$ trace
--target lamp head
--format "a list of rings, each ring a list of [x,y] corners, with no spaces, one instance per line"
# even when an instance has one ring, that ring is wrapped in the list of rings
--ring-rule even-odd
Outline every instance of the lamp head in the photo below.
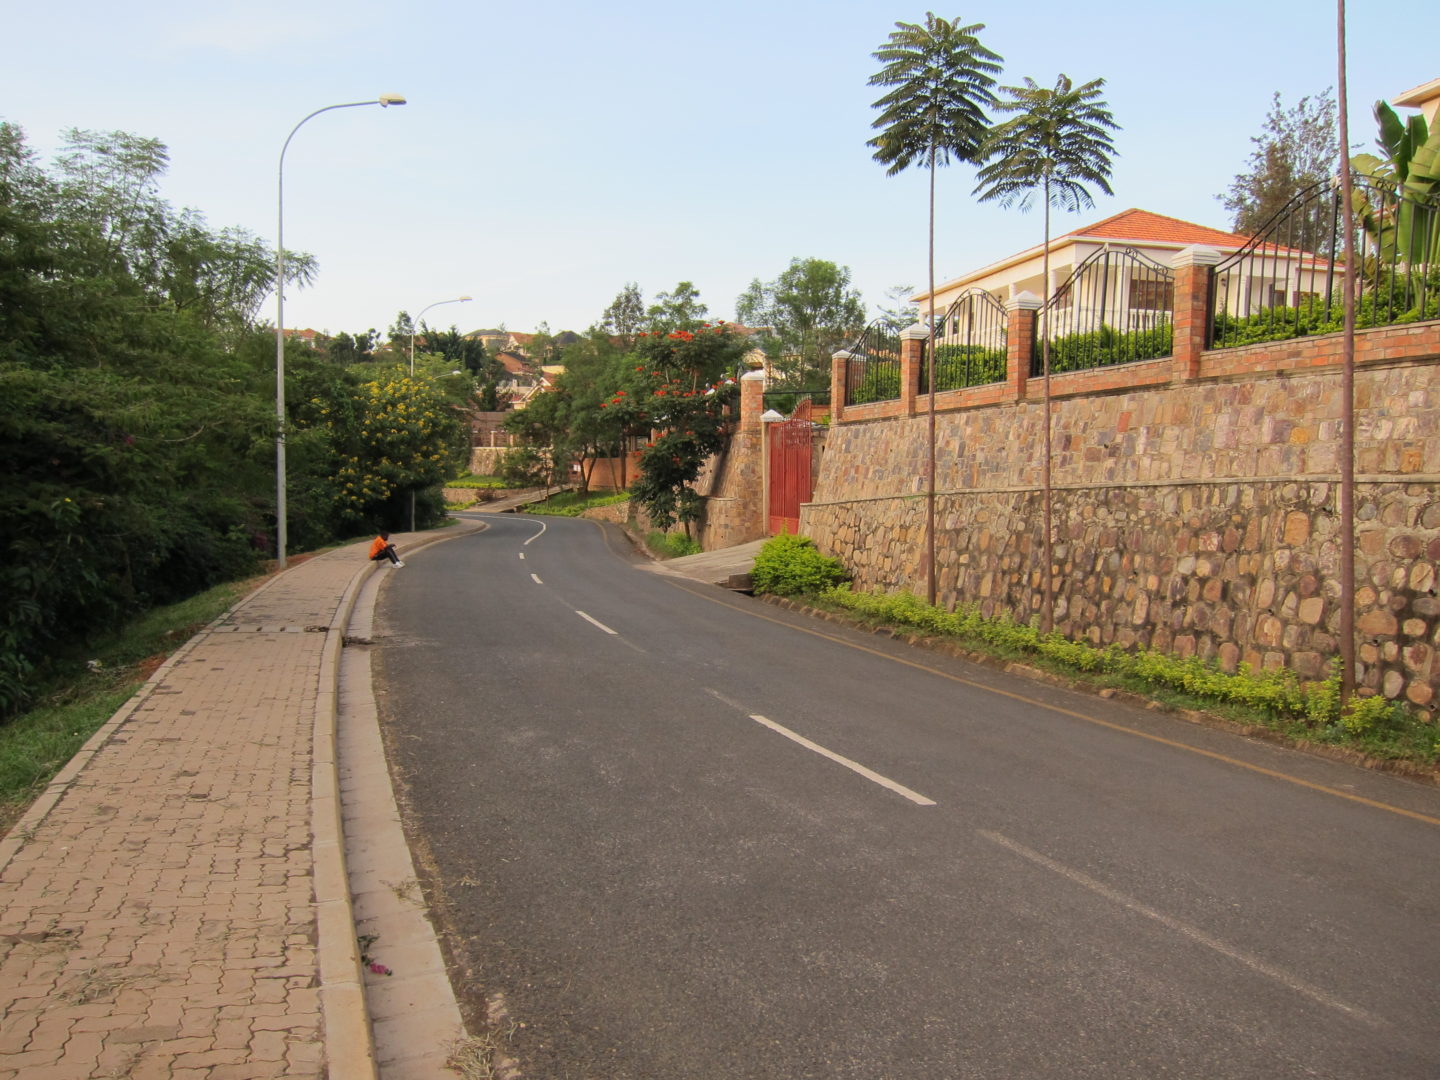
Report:
[[[381,94],[378,100],[379,104],[383,107],[387,107],[393,105],[404,105],[408,102],[404,96],[396,94]]]
[[[464,295],[457,298],[458,301],[463,302],[467,302],[473,300],[473,297],[468,295]]]

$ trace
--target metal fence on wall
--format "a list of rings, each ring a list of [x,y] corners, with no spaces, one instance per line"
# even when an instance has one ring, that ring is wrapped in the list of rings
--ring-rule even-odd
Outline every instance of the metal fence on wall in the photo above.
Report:
[[[1342,331],[1344,287],[1342,193],[1337,182],[1326,180],[1303,190],[1261,228],[1245,247],[1216,267],[1211,282],[1210,347],[1221,348]],[[1357,268],[1356,327],[1364,328],[1440,318],[1440,199],[1408,197],[1394,185],[1359,176],[1353,183],[1354,247]]]
[[[1033,376],[1044,374],[1042,344],[1048,340],[1051,374],[1164,357],[1173,353],[1174,271],[1134,249],[1105,247],[1077,265],[1068,281],[1058,288],[1040,312],[1031,370]]]
[[[951,304],[936,325],[935,380],[937,392],[1002,382],[1006,379],[1008,315],[1004,307],[987,292],[979,288],[966,291]],[[922,364],[920,372],[920,393],[928,393],[929,364]]]
[[[852,355],[846,366],[845,389],[845,406],[900,399],[901,393],[901,343],[899,335],[877,320],[868,327],[856,342],[848,350]]]

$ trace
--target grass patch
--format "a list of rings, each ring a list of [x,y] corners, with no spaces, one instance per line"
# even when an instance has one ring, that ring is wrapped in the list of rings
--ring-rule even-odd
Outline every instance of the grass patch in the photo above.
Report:
[[[446,482],[441,486],[451,488],[496,489],[505,489],[513,486],[500,477],[467,473],[458,478]]]
[[[120,629],[89,644],[84,653],[56,659],[49,678],[37,690],[37,705],[0,726],[0,835],[7,831],[44,787],[106,720],[134,694],[161,662],[264,579],[254,578],[220,585],[179,603],[151,610]]]
[[[1291,670],[1255,672],[1243,664],[1236,673],[1223,672],[1214,662],[1151,650],[1127,651],[1114,646],[1102,649],[1002,617],[986,618],[971,606],[948,612],[930,605],[912,594],[856,593],[844,585],[806,594],[806,601],[827,610],[847,612],[863,624],[916,631],[953,641],[972,651],[1004,659],[1017,660],[1096,688],[1114,687],[1177,707],[1209,711],[1239,723],[1264,727],[1296,740],[1348,747],[1382,760],[1401,760],[1432,769],[1440,764],[1440,728],[1419,720],[1401,706],[1378,696],[1356,698],[1345,711],[1340,710],[1338,672],[1323,680],[1303,681]]]
[[[646,546],[652,553],[665,558],[676,558],[701,553],[703,549],[698,542],[681,531],[665,532],[658,530],[651,530],[646,537]]]
[[[561,516],[578,516],[588,509],[610,505],[628,501],[630,497],[627,492],[599,494],[595,493],[584,494],[577,492],[565,491],[556,494],[541,502],[525,507],[524,512],[528,514],[535,514]]]

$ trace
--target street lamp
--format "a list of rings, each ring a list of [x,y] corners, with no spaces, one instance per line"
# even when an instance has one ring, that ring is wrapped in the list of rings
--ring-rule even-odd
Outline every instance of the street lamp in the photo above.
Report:
[[[434,307],[452,303],[467,302],[472,301],[472,297],[467,295],[453,299],[435,302],[423,308],[412,322],[412,332],[410,336],[409,363],[411,376],[414,376],[414,356],[416,332],[424,313]]]
[[[283,195],[284,158],[290,142],[301,126],[320,113],[336,109],[376,105],[384,107],[407,104],[405,97],[394,94],[383,94],[378,99],[332,105],[316,110],[297,123],[285,140],[279,160],[277,202],[276,288],[277,296],[276,349],[276,488],[277,553],[278,569],[286,569],[288,536],[287,521],[285,437],[286,417],[284,391],[284,296]]]
[[[435,302],[422,309],[412,322],[410,339],[409,358],[410,375],[414,377],[414,355],[416,331],[425,312],[434,307],[452,303],[468,302],[474,299],[468,295],[464,295],[457,298]],[[416,528],[416,495],[412,489],[410,500],[410,531],[414,532]]]

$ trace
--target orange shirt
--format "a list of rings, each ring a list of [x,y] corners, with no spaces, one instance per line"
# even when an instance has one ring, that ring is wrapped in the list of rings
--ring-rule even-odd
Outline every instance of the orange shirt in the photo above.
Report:
[[[370,549],[369,556],[371,560],[378,559],[390,542],[383,537],[377,536],[372,542]]]

